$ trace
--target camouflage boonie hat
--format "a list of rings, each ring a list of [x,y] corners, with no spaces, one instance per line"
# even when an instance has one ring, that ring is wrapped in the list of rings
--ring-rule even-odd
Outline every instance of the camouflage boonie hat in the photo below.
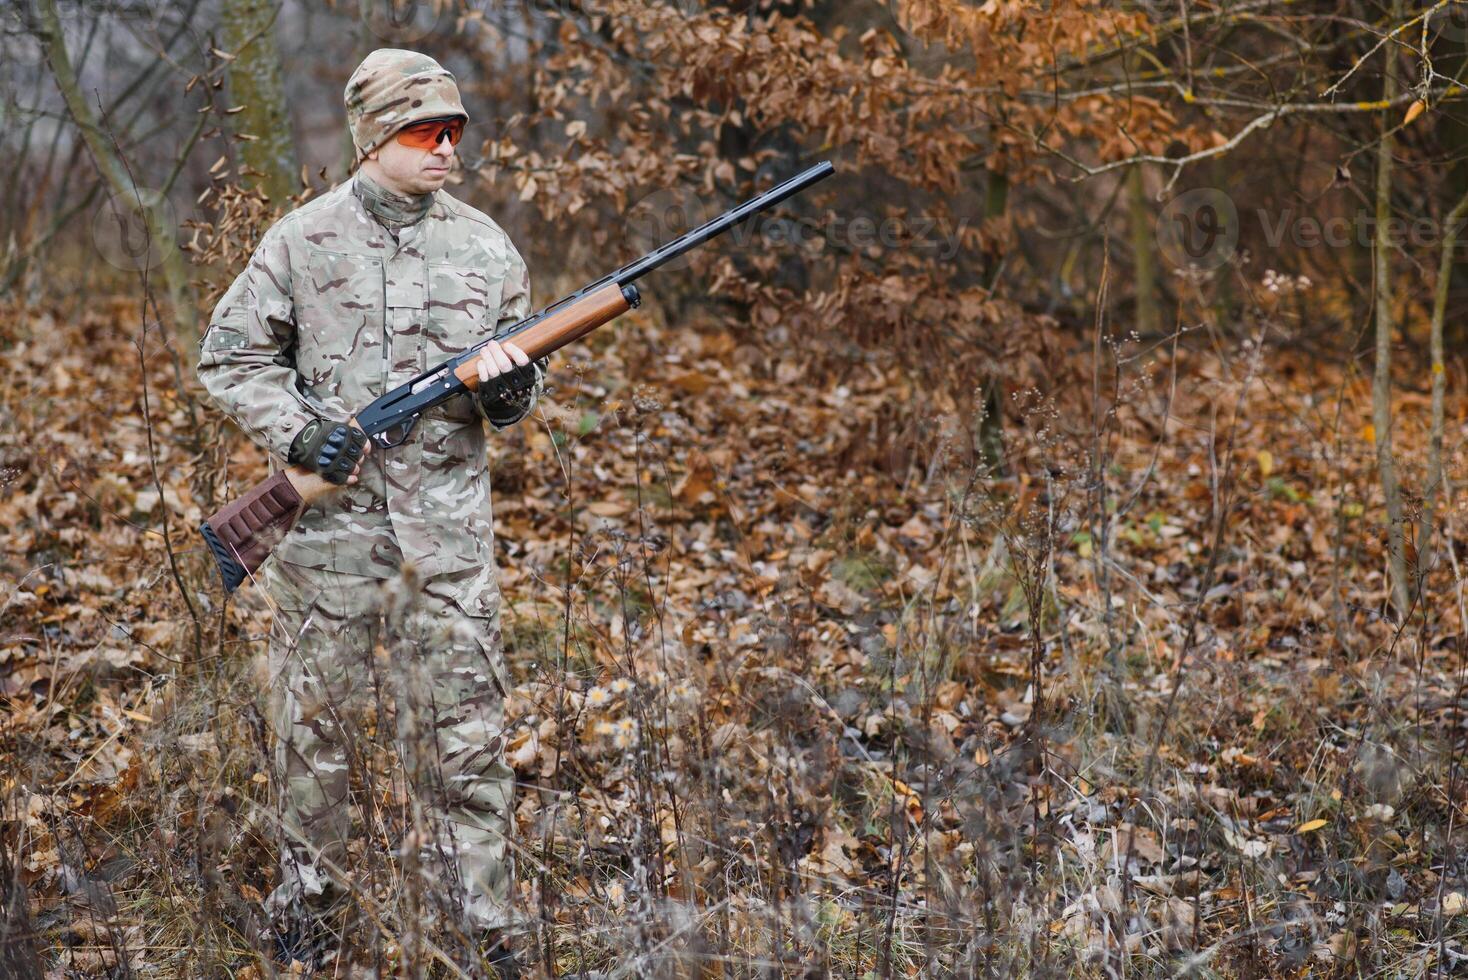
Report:
[[[370,53],[353,73],[344,90],[348,126],[357,152],[358,162],[383,144],[398,130],[415,121],[453,115],[469,117],[463,108],[454,76],[428,55],[402,49],[382,48]]]

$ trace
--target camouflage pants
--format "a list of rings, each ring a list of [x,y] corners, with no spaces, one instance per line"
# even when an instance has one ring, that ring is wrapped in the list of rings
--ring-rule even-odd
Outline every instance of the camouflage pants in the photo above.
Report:
[[[388,582],[272,561],[266,565],[266,587],[277,609],[269,649],[271,724],[275,741],[275,775],[282,813],[281,882],[267,904],[277,913],[298,902],[321,909],[352,894],[339,879],[354,866],[350,842],[354,768],[359,778],[374,719],[385,725],[388,706],[395,714],[394,738],[405,790],[405,840],[399,841],[404,873],[420,875],[434,906],[454,913],[463,927],[476,930],[507,926],[512,867],[507,847],[514,774],[504,761],[503,696],[507,687],[499,628],[499,596],[493,565],[415,582],[406,577]],[[384,807],[382,786],[357,801],[363,809]]]

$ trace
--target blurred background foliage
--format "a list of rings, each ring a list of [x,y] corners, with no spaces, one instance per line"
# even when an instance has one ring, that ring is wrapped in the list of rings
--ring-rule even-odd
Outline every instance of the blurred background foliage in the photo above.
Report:
[[[416,47],[454,71],[472,118],[449,190],[499,221],[527,257],[540,306],[819,159],[835,162],[835,178],[645,281],[646,306],[558,358],[543,415],[495,441],[496,520],[517,688],[509,700],[525,898],[547,970],[604,967],[630,975],[1447,975],[1468,961],[1462,744],[1468,701],[1461,501],[1452,492],[1465,464],[1464,275],[1456,235],[1468,206],[1468,4],[1457,0],[1162,2],[967,0],[174,0],[19,0],[0,9],[0,409],[0,661],[1,745],[18,776],[0,775],[0,974],[265,976],[274,970],[257,913],[273,861],[259,683],[250,670],[268,610],[256,591],[226,603],[186,528],[264,470],[262,457],[199,400],[188,363],[213,303],[276,217],[350,176],[341,89],[354,66],[376,46]],[[426,894],[387,859],[403,827],[385,806],[352,857],[380,917],[343,940],[343,957],[409,976],[471,958],[412,946]],[[394,805],[391,746],[371,754]]]

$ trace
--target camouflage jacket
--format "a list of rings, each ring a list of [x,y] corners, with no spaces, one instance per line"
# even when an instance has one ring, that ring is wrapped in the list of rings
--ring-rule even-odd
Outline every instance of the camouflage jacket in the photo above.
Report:
[[[281,465],[298,430],[314,417],[343,421],[390,388],[478,341],[491,326],[497,335],[530,312],[528,269],[506,233],[489,217],[438,189],[425,216],[393,234],[369,212],[355,187],[360,175],[281,218],[266,232],[248,265],[217,304],[201,344],[198,374],[211,398]],[[406,559],[428,576],[492,563],[492,522],[484,425],[475,400],[467,394],[426,413],[404,445],[368,454],[357,484],[340,488],[306,510],[274,554],[283,562],[346,573],[390,577]],[[535,398],[529,398],[504,415],[486,415],[498,430],[529,414]]]

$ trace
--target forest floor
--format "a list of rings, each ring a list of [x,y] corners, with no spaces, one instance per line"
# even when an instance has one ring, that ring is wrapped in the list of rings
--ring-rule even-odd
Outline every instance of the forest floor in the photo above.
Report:
[[[957,412],[878,358],[835,371],[798,351],[761,349],[724,330],[660,330],[643,311],[552,367],[553,390],[536,419],[494,439],[492,469],[507,651],[514,677],[508,756],[518,775],[518,896],[535,926],[534,950],[558,972],[603,969],[626,975],[1448,975],[1468,969],[1468,838],[1463,831],[1468,703],[1461,566],[1468,534],[1461,505],[1441,508],[1446,544],[1412,557],[1422,588],[1404,624],[1390,610],[1366,377],[1190,333],[1178,347],[1123,342],[1106,372],[1098,431],[1088,366],[1049,392],[1016,391],[1006,404],[1006,469],[995,474],[970,462]],[[11,930],[34,936],[39,976],[269,976],[259,902],[274,884],[275,839],[259,678],[271,610],[262,589],[248,586],[226,604],[193,529],[212,509],[265,474],[263,455],[222,422],[127,298],[81,312],[6,310],[0,325],[0,795],[4,845],[28,897],[6,911]],[[409,810],[384,739],[372,819],[350,856],[362,917],[323,976],[473,972],[447,939],[422,927],[424,890],[391,861]],[[1406,487],[1424,487],[1427,397],[1399,392],[1396,436]],[[1462,475],[1468,402],[1447,405],[1446,472]]]

